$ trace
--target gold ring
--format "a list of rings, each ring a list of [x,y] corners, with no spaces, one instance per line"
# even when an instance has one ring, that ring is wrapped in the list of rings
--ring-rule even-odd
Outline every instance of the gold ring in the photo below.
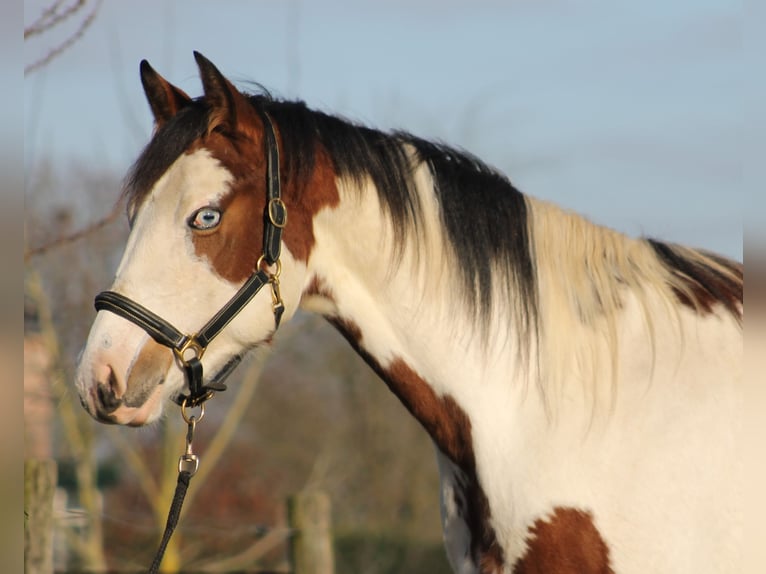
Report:
[[[199,404],[200,412],[198,419],[193,415],[189,418],[186,413],[186,409],[187,397],[182,401],[181,406],[182,417],[187,424],[195,424],[202,420],[205,414],[205,407],[204,403]]]
[[[179,360],[183,365],[187,365],[189,361],[185,356],[186,352],[191,349],[194,353],[194,356],[190,358],[200,360],[205,352],[205,346],[204,348],[194,336],[186,336],[188,337],[185,343],[180,348],[173,348],[173,350]]]
[[[281,260],[277,258],[277,261],[272,265],[276,266],[276,272],[272,273],[266,269],[265,270],[273,277],[279,278],[281,273]],[[256,270],[260,270],[263,262],[265,261],[265,255],[261,255],[257,261],[256,266]],[[266,266],[269,267],[269,265]]]

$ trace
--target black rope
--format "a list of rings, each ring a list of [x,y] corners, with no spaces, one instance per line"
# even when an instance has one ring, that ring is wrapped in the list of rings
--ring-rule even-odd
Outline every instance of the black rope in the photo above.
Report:
[[[175,491],[168,516],[164,533],[157,552],[149,570],[149,574],[157,574],[169,541],[176,527],[181,511],[183,503],[189,484],[192,474],[188,471],[182,469],[179,473]]]

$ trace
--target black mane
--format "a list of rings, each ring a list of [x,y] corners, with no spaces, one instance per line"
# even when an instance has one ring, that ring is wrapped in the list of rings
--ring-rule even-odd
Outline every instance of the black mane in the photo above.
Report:
[[[275,120],[282,134],[284,151],[289,162],[287,169],[300,177],[302,171],[311,169],[317,141],[328,151],[338,175],[362,183],[364,178],[370,178],[377,192],[381,205],[389,214],[398,238],[402,240],[419,224],[421,206],[413,178],[413,171],[424,162],[430,168],[446,234],[455,256],[455,268],[469,301],[475,303],[485,321],[490,314],[492,303],[492,272],[505,273],[504,284],[523,301],[533,306],[523,319],[529,319],[535,315],[536,289],[528,233],[527,206],[523,195],[501,174],[466,152],[438,143],[430,142],[403,131],[387,133],[359,125],[332,115],[310,110],[302,102],[279,102],[255,95],[253,104],[264,108]],[[414,160],[407,150],[408,145],[414,150]]]
[[[529,236],[527,206],[524,196],[501,174],[467,152],[440,143],[430,142],[403,131],[388,133],[366,127],[336,116],[309,109],[302,101],[277,100],[264,92],[248,97],[255,107],[268,112],[280,131],[287,177],[304,182],[313,169],[317,144],[327,150],[337,175],[360,184],[367,178],[373,183],[381,204],[390,217],[400,249],[411,232],[417,229],[420,220],[421,206],[413,175],[418,166],[426,163],[432,175],[446,237],[454,254],[454,268],[467,302],[477,310],[482,321],[489,319],[492,307],[493,273],[500,273],[497,284],[507,286],[507,297],[516,296],[520,302],[520,325],[530,327],[537,315],[537,291]],[[130,205],[140,202],[170,165],[197,139],[205,133],[209,110],[203,99],[197,99],[180,111],[155,134],[129,172],[124,189]]]

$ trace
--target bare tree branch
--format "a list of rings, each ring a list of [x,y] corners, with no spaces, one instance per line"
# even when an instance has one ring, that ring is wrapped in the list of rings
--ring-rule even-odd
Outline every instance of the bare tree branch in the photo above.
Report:
[[[291,536],[292,530],[288,528],[275,528],[270,530],[266,535],[256,541],[250,546],[242,552],[234,556],[214,561],[205,562],[194,568],[197,572],[228,572],[240,570],[246,570],[252,567],[254,563],[274,548],[283,543]]]
[[[142,491],[151,505],[155,510],[155,514],[158,514],[156,501],[160,498],[159,487],[148,466],[133,444],[128,442],[118,428],[110,433],[110,438],[122,457],[122,459],[138,478],[139,485]],[[162,515],[162,509],[158,513]]]
[[[25,263],[34,257],[44,254],[49,251],[79,240],[89,235],[114,222],[122,212],[122,201],[116,203],[112,209],[106,216],[84,228],[71,234],[59,237],[42,245],[27,249],[24,255],[24,259]]]
[[[70,47],[82,37],[95,19],[103,0],[98,0],[95,6],[89,14],[85,17],[76,31],[60,44],[56,47],[49,51],[47,55],[33,63],[25,67],[24,72],[25,76],[30,73],[43,67]],[[40,31],[34,33],[42,33],[42,31],[49,30],[55,23],[53,24],[44,26]],[[60,23],[63,18],[60,18],[55,22]],[[27,36],[27,30],[25,30],[25,39]]]
[[[43,11],[36,21],[24,29],[24,39],[41,34],[49,30],[65,20],[69,17],[77,12],[85,6],[87,0],[78,0],[72,5],[60,11],[61,6],[65,0],[56,0],[53,4]]]

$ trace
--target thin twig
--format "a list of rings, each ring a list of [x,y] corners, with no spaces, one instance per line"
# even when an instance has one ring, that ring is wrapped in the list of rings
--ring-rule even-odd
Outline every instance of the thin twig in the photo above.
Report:
[[[42,11],[40,15],[30,26],[25,28],[24,33],[24,38],[37,34],[44,25],[45,20],[54,16],[57,12],[64,0],[56,0],[52,5]]]
[[[138,478],[139,485],[149,503],[154,509],[156,514],[162,515],[162,509],[158,510],[160,494],[158,485],[145,461],[141,457],[137,451],[136,447],[129,443],[118,429],[114,429],[110,434],[110,438],[125,462]]]
[[[98,0],[95,6],[88,16],[82,21],[78,29],[68,38],[58,46],[50,51],[47,55],[34,63],[25,67],[24,72],[25,76],[30,73],[46,65],[52,60],[70,47],[83,36],[94,20],[103,0]]]
[[[292,533],[291,529],[285,527],[270,529],[266,535],[256,541],[246,549],[240,553],[232,557],[204,562],[194,568],[197,572],[228,572],[242,570],[246,570],[252,567],[254,563],[272,549],[288,540]]]
[[[123,202],[117,202],[112,209],[106,216],[82,229],[68,235],[62,236],[36,247],[27,249],[24,255],[24,261],[27,262],[32,258],[43,254],[49,251],[79,240],[89,235],[114,222],[122,212],[121,206]]]
[[[32,36],[41,34],[54,27],[83,8],[88,0],[79,0],[59,13],[59,7],[63,4],[63,0],[56,0],[49,8],[45,9],[35,22],[24,30],[24,40]]]

